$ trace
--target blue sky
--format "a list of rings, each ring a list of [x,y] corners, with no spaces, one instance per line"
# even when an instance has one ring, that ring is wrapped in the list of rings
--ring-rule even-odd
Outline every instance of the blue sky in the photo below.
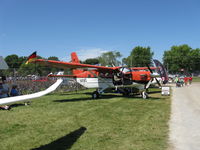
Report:
[[[154,54],[154,58],[162,60],[163,51],[169,50],[171,46],[176,45],[187,44],[193,48],[200,48],[200,1],[198,0],[0,0],[0,55],[5,56],[12,54],[16,54],[19,56],[29,56],[33,51],[37,51],[39,55],[45,57],[56,56],[63,60],[69,60],[69,56],[71,52],[76,51],[81,59],[85,59],[89,57],[94,57],[104,52],[114,50],[120,51],[123,57],[127,57],[132,49],[137,46],[150,46]]]

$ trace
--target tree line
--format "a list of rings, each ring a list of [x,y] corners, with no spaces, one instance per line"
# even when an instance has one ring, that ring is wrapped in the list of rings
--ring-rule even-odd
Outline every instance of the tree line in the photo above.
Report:
[[[152,60],[154,53],[151,49],[150,47],[135,46],[131,51],[129,56],[124,58],[122,58],[122,54],[118,51],[111,51],[103,53],[102,55],[96,58],[91,58],[84,60],[86,61],[81,61],[81,63],[94,65],[111,66],[117,66],[140,67],[146,67],[147,65],[152,66]],[[177,73],[181,72],[188,73],[192,73],[199,72],[200,70],[200,49],[198,48],[194,49],[187,45],[187,44],[183,44],[185,45],[173,46],[168,50],[165,50],[163,56],[163,63],[164,65],[167,69],[169,73]],[[27,59],[27,57],[23,56],[19,57],[18,55],[14,54],[12,55],[8,55],[5,59],[9,67],[9,69],[2,72],[6,75],[11,76],[15,75],[20,76],[25,76],[31,74],[36,74],[42,76],[44,76],[51,72],[55,72],[59,71],[59,69],[54,67],[42,66],[36,63],[31,63],[27,65],[25,65],[25,63]],[[37,57],[39,58],[51,60],[55,60],[60,61],[57,57],[53,56],[46,58],[44,58],[40,56]],[[70,73],[70,69],[66,69],[65,72]]]

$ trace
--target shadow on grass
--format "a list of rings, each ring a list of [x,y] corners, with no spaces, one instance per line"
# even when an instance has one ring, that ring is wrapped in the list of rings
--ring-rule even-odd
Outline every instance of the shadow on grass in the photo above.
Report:
[[[25,106],[25,104],[14,104],[10,105],[11,108],[23,106]]]
[[[93,99],[90,97],[81,98],[77,98],[67,99],[68,98],[59,100],[55,100],[52,102],[61,102],[59,103],[66,102],[70,102],[85,101],[89,101],[94,100],[92,101],[97,100],[106,100],[104,99],[109,100],[112,98],[118,97],[122,97],[123,96],[109,95],[101,95],[103,96],[97,99]]]
[[[67,99],[57,100],[52,101],[55,102],[61,102],[59,103],[66,102],[71,102],[84,101],[92,100],[92,98],[75,98],[71,99]]]
[[[149,97],[149,100],[164,100],[168,97]]]
[[[80,94],[91,95],[93,93],[91,92],[87,92],[83,93],[79,92],[75,92],[73,93],[58,93],[58,95],[75,95]]]
[[[26,106],[26,107],[32,104],[30,103],[32,102],[28,101],[26,102],[22,103],[24,102],[20,103],[17,103],[9,105],[11,109],[12,108],[17,107]]]
[[[42,146],[38,148],[30,149],[33,150],[65,150],[70,149],[75,142],[79,139],[82,134],[84,134],[84,133],[87,129],[84,127],[80,127],[80,128],[72,132],[67,135],[56,140],[48,144]]]
[[[122,97],[133,99],[136,98],[137,100],[140,99],[144,100],[139,93],[135,93],[128,96],[123,96],[122,93],[106,93],[101,96],[101,97],[97,99],[93,99],[92,97],[86,97],[80,98],[81,97],[75,98],[77,97],[73,98],[68,98],[68,97],[65,99],[55,100],[52,102],[58,102],[62,103],[63,102],[70,102],[85,101],[94,100],[92,101],[97,100],[109,100],[113,98],[117,98]],[[163,99],[165,98],[155,97],[151,97],[151,94],[154,94],[162,92],[159,90],[157,91],[150,91],[148,92],[149,96],[149,99],[147,100],[158,100]],[[81,93],[77,92],[78,93],[57,93],[60,95],[64,95],[69,96],[82,94],[86,95],[90,95],[91,96],[92,92],[85,92]]]
[[[161,93],[161,91],[152,91],[148,92],[148,94],[159,93]]]

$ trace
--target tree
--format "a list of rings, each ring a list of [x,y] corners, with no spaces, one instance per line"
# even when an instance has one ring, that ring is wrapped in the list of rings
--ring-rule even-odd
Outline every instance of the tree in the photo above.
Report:
[[[151,61],[154,54],[151,50],[150,47],[146,47],[136,46],[138,47],[133,48],[130,54],[131,55],[126,58],[123,58],[123,63],[130,67],[146,67],[147,65],[151,65]]]
[[[36,67],[34,63],[24,64],[26,63],[22,64],[18,71],[18,75],[22,76],[31,75],[35,75],[36,73],[36,68],[35,70]]]
[[[192,71],[195,67],[194,65],[194,61],[196,61],[200,58],[199,55],[199,50],[191,50],[193,49],[189,46],[185,44],[184,45],[174,46],[171,47],[171,49],[164,52],[163,59],[164,65],[167,66],[169,72],[172,73],[177,73],[183,70],[188,73]]]
[[[19,66],[19,67],[24,63],[27,61],[27,57],[26,56],[22,56],[18,58]]]
[[[31,75],[29,74],[34,75],[32,74],[36,75],[45,76],[51,72],[52,68],[53,67],[45,67],[36,63],[33,63],[25,64],[26,60],[27,62],[27,57],[22,57],[25,59],[18,70],[18,72],[17,70],[19,76],[22,76]],[[46,59],[40,56],[37,56],[38,59]]]
[[[12,76],[18,75],[19,76],[25,76],[31,74],[36,74],[41,76],[45,76],[51,72],[55,72],[59,71],[59,69],[55,67],[47,66],[42,66],[36,63],[30,63],[27,65],[25,65],[26,60],[27,62],[27,57],[23,56],[19,57],[15,54],[11,55],[8,55],[5,59],[10,69],[3,71],[5,75]],[[52,56],[47,59],[49,60],[54,60],[59,61],[58,57]],[[39,56],[37,56],[38,59],[46,59]]]
[[[4,72],[5,75],[13,75],[11,76],[15,75],[15,74],[20,67],[23,62],[24,62],[25,58],[23,57],[18,57],[18,55],[14,54],[10,55],[8,55],[5,59],[5,60],[9,67],[9,69],[5,71]]]
[[[112,51],[104,53],[102,55],[98,57],[99,61],[100,64],[104,66],[111,66],[115,65],[113,66],[117,66],[121,65],[121,61],[120,63],[119,58],[121,58],[122,54],[121,56],[120,52],[115,51]]]
[[[14,54],[12,55],[8,55],[5,59],[6,63],[8,64],[9,68],[20,68],[18,67],[22,64],[19,62],[19,58],[18,55]]]
[[[189,67],[190,65],[190,72],[194,72],[192,73],[200,71],[200,49],[198,48],[196,49],[192,49],[189,54],[190,62]]]
[[[88,59],[87,59],[81,63],[86,64],[94,65],[99,64],[99,59],[97,58],[90,58]]]
[[[59,68],[47,66],[47,67],[44,68],[43,73],[44,73],[45,71],[46,75],[52,72],[53,73],[58,72],[60,69]],[[50,56],[52,57],[48,57],[48,60],[52,60],[59,61],[58,57],[54,56]]]
[[[58,57],[54,56],[50,56],[49,58],[48,56],[48,60],[52,60],[59,61]]]

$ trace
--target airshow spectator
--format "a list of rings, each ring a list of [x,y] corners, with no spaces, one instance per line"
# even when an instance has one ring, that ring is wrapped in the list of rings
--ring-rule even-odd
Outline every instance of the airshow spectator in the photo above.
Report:
[[[180,87],[180,80],[178,76],[176,76],[174,82],[175,80],[176,86],[176,87]]]
[[[181,77],[180,82],[180,83],[183,88],[184,84],[184,79],[182,78]]]
[[[20,94],[17,88],[17,85],[13,85],[10,93],[10,96],[16,96],[20,95]]]
[[[192,82],[192,78],[193,79],[190,75],[189,80],[189,84],[193,83]]]
[[[7,92],[7,96],[9,96],[9,93],[10,89],[8,84],[7,83],[6,77],[4,76],[1,77],[2,81],[2,85],[3,87],[6,91]]]
[[[0,82],[0,98],[3,98],[8,97],[7,93],[8,93],[7,89],[5,89],[2,82]]]
[[[18,87],[15,83],[15,85],[13,85],[10,93],[10,96],[19,96],[20,94],[20,93],[17,88]],[[30,105],[30,102],[25,102],[24,105]]]
[[[189,77],[188,79],[188,77],[184,77],[185,86],[187,86],[188,82]]]
[[[9,91],[5,88],[4,87],[2,80],[0,83],[0,98],[4,98],[8,97],[8,93]],[[11,109],[9,108],[11,107],[6,105],[4,106],[0,106],[0,109],[7,110]]]

